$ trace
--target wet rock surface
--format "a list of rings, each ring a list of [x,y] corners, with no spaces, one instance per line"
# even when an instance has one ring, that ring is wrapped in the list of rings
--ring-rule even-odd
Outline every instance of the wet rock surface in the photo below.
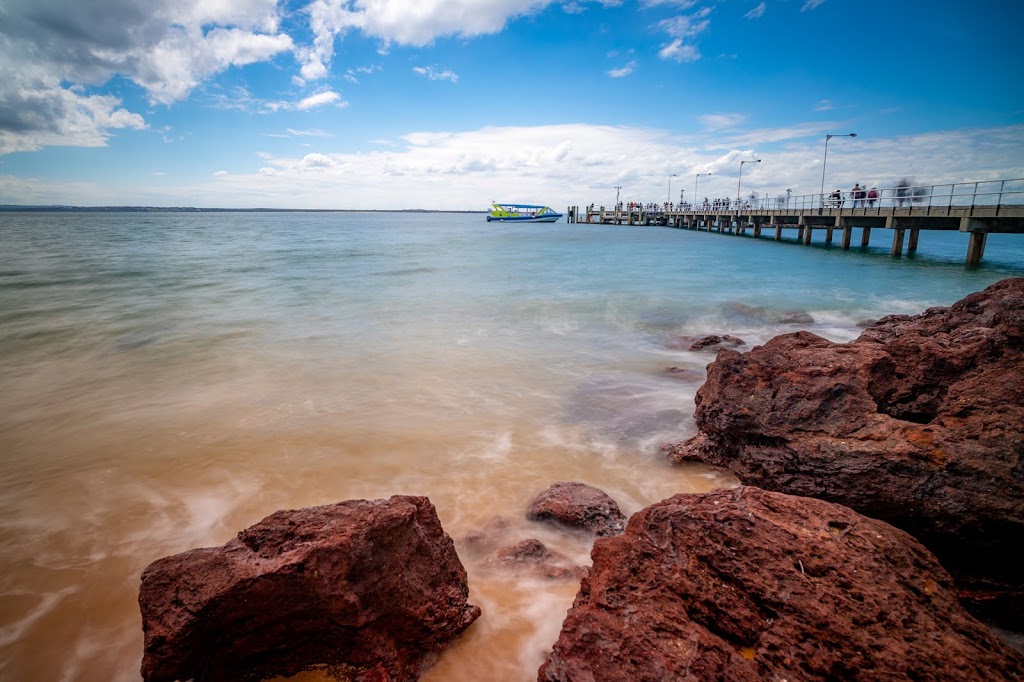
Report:
[[[705,351],[716,352],[725,349],[732,349],[746,345],[742,339],[728,334],[722,335],[714,335],[684,336],[674,340],[665,345],[669,348],[675,350]]]
[[[701,461],[733,470],[744,484],[837,502],[908,531],[933,551],[956,578],[965,600],[977,611],[1017,628],[1024,624],[1024,574],[1014,556],[1024,541],[1024,278],[1004,280],[947,308],[934,308],[916,316],[888,316],[871,325],[856,341],[840,345],[806,332],[782,335],[744,354],[727,350],[719,354],[696,398],[697,435],[687,441],[663,448],[672,462]]]
[[[592,555],[594,564],[564,622],[559,638],[537,676],[540,681],[787,680],[1014,680],[1024,677],[1024,659],[968,614],[958,602],[952,580],[930,552],[904,532],[839,505],[745,487],[708,493],[678,495],[634,514],[624,535],[596,541]]]
[[[326,667],[350,680],[415,680],[443,649],[481,614],[479,608],[468,604],[467,575],[428,498],[395,496],[387,500],[354,500],[320,507],[278,512],[244,530],[222,547],[193,550],[155,561],[143,573],[139,599],[145,640],[142,676],[147,681],[256,679],[292,675],[309,668]]]
[[[615,501],[601,490],[579,482],[556,482],[532,501],[525,516],[528,520],[545,521],[553,521],[569,527],[593,533],[599,536],[608,536],[620,533],[624,530],[626,519]]]

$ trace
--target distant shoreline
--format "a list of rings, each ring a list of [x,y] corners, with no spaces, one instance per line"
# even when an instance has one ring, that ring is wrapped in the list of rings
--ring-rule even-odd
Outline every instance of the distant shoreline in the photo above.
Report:
[[[126,206],[65,206],[61,205],[47,206],[36,206],[0,205],[0,212],[198,212],[302,212],[333,213],[337,212],[350,213],[378,212],[391,213],[437,213],[486,214],[488,210],[444,210],[422,209],[312,209],[290,208],[210,208],[188,207]]]

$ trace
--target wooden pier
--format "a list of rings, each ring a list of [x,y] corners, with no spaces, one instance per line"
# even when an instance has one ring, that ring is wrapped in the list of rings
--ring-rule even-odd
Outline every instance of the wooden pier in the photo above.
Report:
[[[1024,233],[1024,204],[997,205],[945,206],[828,207],[718,208],[688,205],[681,208],[627,208],[611,209],[587,207],[581,212],[579,207],[570,207],[566,215],[569,222],[579,222],[637,226],[658,225],[683,229],[693,229],[743,235],[750,229],[753,237],[760,237],[765,230],[773,232],[775,241],[782,240],[783,230],[796,230],[799,241],[806,245],[811,243],[814,230],[823,231],[825,243],[832,244],[836,230],[840,233],[841,249],[850,249],[853,227],[862,229],[860,246],[868,247],[873,228],[892,231],[891,256],[902,256],[905,244],[908,253],[916,251],[921,230],[958,231],[969,235],[965,264],[978,265],[983,257],[988,233]]]

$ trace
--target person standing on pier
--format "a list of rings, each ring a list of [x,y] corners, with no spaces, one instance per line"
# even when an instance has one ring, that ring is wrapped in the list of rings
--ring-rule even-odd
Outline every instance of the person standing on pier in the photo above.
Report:
[[[879,195],[876,187],[872,187],[867,193],[868,205],[870,207],[874,207],[876,201],[879,197]]]
[[[861,207],[861,189],[859,183],[855,183],[855,184],[851,191],[851,198],[853,201],[853,208]]]
[[[897,200],[899,207],[903,207],[904,201],[908,198],[910,183],[906,178],[902,178],[897,185],[896,192]]]

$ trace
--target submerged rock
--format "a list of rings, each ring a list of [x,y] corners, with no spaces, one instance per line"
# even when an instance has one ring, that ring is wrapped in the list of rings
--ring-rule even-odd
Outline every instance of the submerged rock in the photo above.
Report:
[[[587,531],[600,536],[608,536],[621,533],[625,527],[626,519],[613,499],[601,490],[579,482],[556,482],[532,501],[525,516],[530,520],[551,520],[573,528]]]
[[[702,370],[672,366],[665,369],[665,374],[669,376],[683,381],[696,383],[703,382],[706,377],[706,372]]]
[[[779,322],[783,324],[813,324],[815,321],[811,315],[802,311],[788,311],[780,315]]]
[[[586,568],[569,565],[569,558],[562,554],[551,550],[538,540],[530,538],[513,545],[501,548],[488,556],[481,562],[481,567],[487,570],[496,570],[526,572],[534,576],[550,579],[577,579],[586,574]]]
[[[686,336],[682,337],[668,343],[667,347],[674,350],[707,351],[718,351],[729,348],[735,348],[745,345],[745,342],[740,338],[730,335],[713,335]]]
[[[1008,279],[969,296],[949,308],[933,308],[918,316],[887,316],[870,327],[853,343],[838,344],[806,332],[782,335],[749,352],[723,351],[709,367],[707,380],[697,393],[695,417],[699,433],[690,440],[663,448],[672,461],[701,461],[733,470],[743,483],[792,494],[811,496],[844,504],[910,532],[927,546],[956,577],[966,599],[981,612],[1017,627],[1024,625],[1024,575],[1013,557],[1024,542],[1024,279]]]
[[[155,561],[143,573],[139,599],[144,633],[143,677],[146,681],[256,679],[290,675],[323,665],[356,680],[416,680],[425,666],[480,615],[480,609],[467,603],[468,591],[466,573],[428,498],[395,496],[387,500],[354,500],[320,507],[278,512],[247,529],[222,547],[194,550]]]
[[[634,514],[624,535],[596,541],[592,554],[593,566],[564,622],[558,641],[538,673],[538,681],[649,682],[668,680],[789,680],[807,682],[830,680],[1015,680],[1024,676],[1024,659],[960,607],[951,578],[925,548],[904,532],[831,503],[744,487],[705,494],[680,494]]]

